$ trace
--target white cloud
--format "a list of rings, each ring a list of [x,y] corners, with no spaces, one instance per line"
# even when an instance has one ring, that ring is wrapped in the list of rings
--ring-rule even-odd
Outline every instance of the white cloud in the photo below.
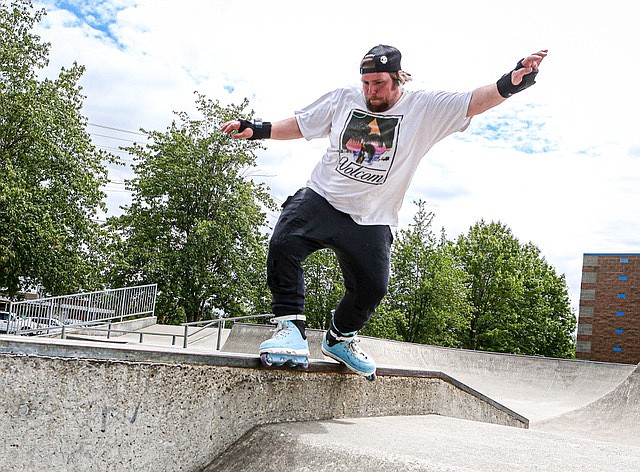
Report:
[[[548,0],[522,4],[507,0],[418,3],[410,0],[301,2],[290,0],[228,2],[187,0],[179,2],[164,0],[68,2],[45,1],[49,13],[39,32],[51,44],[51,74],[75,61],[88,67],[82,82],[86,96],[85,112],[90,122],[134,131],[140,128],[164,130],[173,118],[173,111],[194,111],[196,90],[224,104],[241,102],[246,96],[259,117],[269,120],[283,119],[336,86],[358,82],[357,61],[373,44],[395,44],[403,53],[403,67],[416,78],[410,87],[467,90],[494,81],[526,54],[543,47],[551,50],[538,75],[538,84],[485,116],[476,117],[470,130],[457,138],[449,138],[436,145],[419,168],[402,211],[402,222],[409,223],[415,208],[410,202],[417,197],[425,199],[436,214],[435,225],[444,226],[450,238],[466,230],[479,219],[503,221],[521,241],[533,241],[558,270],[567,274],[575,307],[578,297],[582,252],[640,251],[637,244],[640,161],[640,143],[636,128],[639,99],[632,89],[640,68],[635,35],[637,8],[633,0],[575,5]],[[327,143],[321,141],[299,142],[267,142],[267,150],[259,153],[257,177],[265,180],[280,201],[304,183]],[[127,197],[116,184],[110,194],[110,208],[116,208]],[[129,140],[132,136],[115,132],[108,134]],[[119,147],[124,142],[113,140],[105,146]]]

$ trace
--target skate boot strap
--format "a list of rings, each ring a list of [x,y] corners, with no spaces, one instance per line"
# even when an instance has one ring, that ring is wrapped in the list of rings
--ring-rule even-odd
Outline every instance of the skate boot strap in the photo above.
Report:
[[[270,319],[270,323],[275,324],[282,323],[280,322],[287,321],[306,321],[306,315],[298,314],[290,314],[292,315],[274,316],[274,318]]]
[[[336,331],[333,327],[329,329],[329,333],[332,338],[336,341],[342,341],[357,340],[356,336],[357,332],[348,333],[344,334]]]

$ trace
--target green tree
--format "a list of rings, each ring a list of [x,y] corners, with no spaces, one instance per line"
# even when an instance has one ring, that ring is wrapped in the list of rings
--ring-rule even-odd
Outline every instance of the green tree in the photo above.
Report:
[[[514,236],[509,228],[499,222],[487,224],[482,221],[472,227],[467,235],[461,235],[456,242],[456,257],[459,265],[467,273],[468,299],[470,306],[468,329],[462,341],[465,348],[522,354],[564,357],[572,357],[574,350],[572,333],[575,326],[575,318],[570,308],[567,286],[564,277],[556,274],[533,244],[521,244]]]
[[[417,201],[418,209],[408,230],[397,230],[391,258],[391,277],[389,293],[384,303],[387,316],[395,312],[399,332],[405,341],[450,346],[455,346],[459,344],[460,333],[466,330],[464,274],[455,266],[451,247],[443,232],[439,240],[431,229],[434,214],[426,211],[424,201]]]
[[[29,1],[0,2],[0,290],[13,297],[26,288],[42,285],[45,292],[56,295],[97,287],[100,281],[99,259],[95,252],[102,234],[96,219],[97,210],[105,210],[102,187],[107,181],[107,170],[103,162],[111,159],[109,155],[95,149],[86,130],[87,120],[81,113],[84,98],[78,83],[85,69],[75,63],[70,69],[63,68],[56,79],[39,79],[37,73],[48,65],[49,45],[31,31],[42,18],[44,11],[35,11]]]
[[[513,335],[517,349],[516,353],[541,355],[551,357],[571,358],[575,357],[575,346],[574,333],[576,326],[576,317],[570,307],[570,300],[564,274],[558,275],[553,267],[547,263],[540,253],[539,249],[531,244],[523,246],[523,264],[526,269],[522,280],[523,292],[518,304],[520,317],[525,317],[513,330]]]
[[[391,308],[391,304],[388,304],[383,301],[373,314],[368,322],[360,332],[363,335],[392,340],[403,341],[404,339],[403,335],[407,330],[407,323],[405,313],[399,310]]]
[[[304,261],[303,266],[305,277],[305,314],[307,318],[307,325],[311,328],[326,329],[330,327],[332,312],[338,305],[345,291],[342,273],[336,257],[331,249],[323,249],[312,254]]]
[[[249,178],[250,168],[255,166],[255,148],[261,145],[256,141],[233,140],[219,131],[222,122],[242,115],[247,103],[237,106],[223,107],[199,94],[196,103],[201,119],[192,119],[185,112],[177,113],[179,123],[173,122],[166,132],[146,132],[150,143],[144,146],[137,144],[127,149],[135,158],[135,178],[126,182],[133,195],[132,203],[121,216],[109,220],[109,224],[120,236],[113,244],[113,279],[119,281],[159,283],[157,312],[161,322],[197,321],[210,317],[214,308],[235,316],[266,311],[268,300],[265,279],[266,237],[260,230],[266,223],[264,207],[274,209],[274,204],[264,185],[255,183]]]

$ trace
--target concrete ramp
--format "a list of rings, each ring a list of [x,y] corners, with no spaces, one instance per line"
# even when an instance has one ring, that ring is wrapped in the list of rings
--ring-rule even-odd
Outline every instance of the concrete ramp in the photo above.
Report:
[[[514,355],[430,346],[362,337],[361,345],[376,361],[379,365],[397,367],[423,369],[443,372],[512,410],[528,418],[532,428],[539,422],[585,406],[599,399],[620,385],[635,369],[634,365],[601,363],[595,362]],[[222,350],[230,352],[256,353],[260,342],[269,337],[269,327],[262,325],[235,324]],[[320,348],[323,332],[318,330],[308,330],[311,357],[323,358]]]
[[[545,431],[575,435],[637,446],[640,445],[640,365],[638,365],[632,373],[616,388],[601,398],[583,407],[537,424],[536,428]]]
[[[269,425],[253,429],[206,468],[204,472],[280,472],[284,471],[309,472],[361,472],[365,471],[386,472],[559,472],[627,472],[640,470],[640,446],[626,446],[535,431],[432,415],[422,416],[363,418]]]
[[[634,365],[600,363],[596,362],[527,356],[446,348],[385,341],[377,339],[368,339],[362,343],[375,359],[390,365],[409,365],[444,372],[530,419],[532,428],[539,422],[587,405],[600,398],[621,384],[634,369]]]

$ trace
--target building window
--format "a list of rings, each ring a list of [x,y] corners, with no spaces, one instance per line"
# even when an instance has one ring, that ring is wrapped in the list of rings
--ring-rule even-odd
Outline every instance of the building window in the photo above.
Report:
[[[583,300],[595,300],[595,290],[593,289],[582,289],[580,295],[580,299]]]
[[[629,278],[628,277],[623,275],[622,275],[618,277],[618,280],[625,281]]]
[[[620,262],[623,263],[628,263],[629,261],[629,259],[627,258],[620,258]]]
[[[582,275],[582,283],[596,283],[596,272],[583,272]]]
[[[591,342],[587,341],[577,341],[576,346],[576,352],[589,353],[591,352]]]
[[[614,347],[613,350],[615,352],[622,352],[623,348],[622,350],[622,347]]]
[[[583,265],[586,266],[597,266],[598,264],[598,256],[586,256],[585,254],[583,261]]]
[[[626,299],[626,294],[624,293],[618,293],[617,297],[620,299]]]
[[[624,334],[624,330],[622,329],[615,329],[615,333],[618,334]]]
[[[592,335],[592,325],[590,324],[579,324],[577,334],[582,335]]]
[[[582,317],[593,317],[594,313],[594,307],[588,306],[580,306],[579,309],[579,316]]]
[[[625,312],[623,311],[616,311],[616,316],[625,316]]]

